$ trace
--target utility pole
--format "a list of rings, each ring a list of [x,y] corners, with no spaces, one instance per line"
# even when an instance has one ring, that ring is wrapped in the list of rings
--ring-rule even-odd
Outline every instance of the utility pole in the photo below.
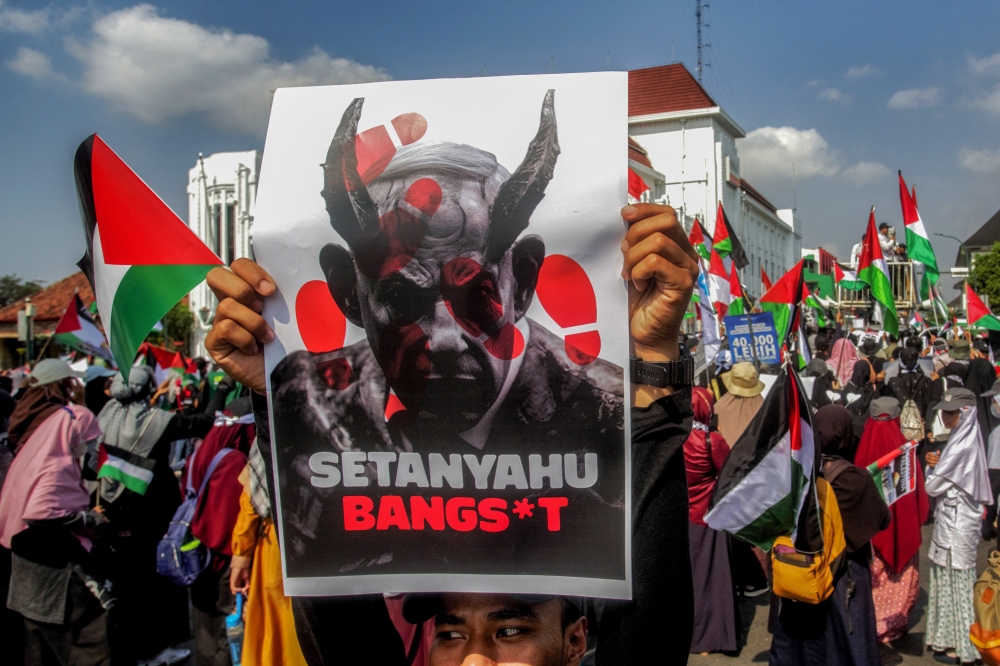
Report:
[[[703,23],[702,16],[702,9],[710,7],[708,3],[702,3],[702,0],[696,0],[697,45],[697,65],[696,69],[698,82],[702,84],[703,71],[703,67],[709,65],[703,61],[702,27],[708,27],[709,23]],[[705,46],[709,46],[707,43]]]

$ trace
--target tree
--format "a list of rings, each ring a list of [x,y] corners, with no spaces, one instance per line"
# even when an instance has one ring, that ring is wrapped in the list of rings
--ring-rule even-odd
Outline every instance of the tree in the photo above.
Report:
[[[153,344],[175,349],[174,345],[168,345],[168,341],[184,343],[193,326],[194,316],[188,307],[181,302],[177,302],[165,315],[165,331],[150,331],[145,340]]]
[[[0,275],[0,307],[5,306],[34,294],[42,290],[44,282],[36,280],[23,280],[15,274]]]
[[[970,282],[979,295],[986,295],[991,309],[1000,306],[1000,242],[995,242],[988,253],[977,255],[974,262],[974,267],[970,274]]]

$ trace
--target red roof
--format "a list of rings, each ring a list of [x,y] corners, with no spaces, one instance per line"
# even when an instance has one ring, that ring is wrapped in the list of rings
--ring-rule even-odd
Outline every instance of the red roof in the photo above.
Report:
[[[758,202],[762,206],[774,213],[778,212],[777,211],[776,207],[754,188],[745,180],[741,179],[740,182],[740,189],[746,193],[746,195]]]
[[[41,291],[31,296],[31,302],[35,305],[36,313],[34,318],[36,322],[51,321],[56,322],[61,318],[70,302],[74,293],[78,292],[85,306],[89,307],[94,300],[93,292],[85,275],[80,271],[50,285]],[[14,302],[0,309],[0,323],[17,323],[18,311],[24,309],[24,299]]]
[[[649,168],[653,168],[648,156],[648,152],[639,144],[629,136],[628,141],[628,159],[632,160]]]
[[[629,117],[648,115],[718,106],[682,63],[661,66],[629,71],[629,98],[628,113]]]

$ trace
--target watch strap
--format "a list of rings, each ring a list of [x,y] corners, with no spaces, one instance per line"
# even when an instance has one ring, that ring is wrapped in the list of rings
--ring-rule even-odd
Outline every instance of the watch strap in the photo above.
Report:
[[[688,386],[693,384],[694,378],[694,361],[693,356],[683,348],[681,357],[677,361],[663,362],[651,362],[638,359],[630,358],[630,376],[633,383],[648,385],[660,388],[665,388],[669,386]]]

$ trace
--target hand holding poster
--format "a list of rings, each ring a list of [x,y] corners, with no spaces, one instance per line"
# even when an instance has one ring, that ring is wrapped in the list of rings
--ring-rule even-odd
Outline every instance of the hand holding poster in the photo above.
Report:
[[[887,454],[871,464],[867,468],[887,505],[891,505],[897,500],[916,489],[916,467],[919,463],[916,457],[917,442],[914,440],[901,447]]]
[[[277,335],[265,348],[285,588],[292,596],[417,591],[529,592],[627,598],[631,595],[628,419],[623,369],[628,357],[626,293],[620,281],[621,205],[625,200],[626,75],[601,74],[386,83],[279,90],[274,97],[257,202],[253,250],[279,288],[262,313]]]
[[[777,364],[780,360],[773,315],[770,311],[750,315],[728,316],[724,317],[726,331],[733,357],[733,362],[758,362],[764,364]],[[751,321],[753,328],[753,337],[756,347],[755,351],[751,346],[751,335],[750,331]]]

